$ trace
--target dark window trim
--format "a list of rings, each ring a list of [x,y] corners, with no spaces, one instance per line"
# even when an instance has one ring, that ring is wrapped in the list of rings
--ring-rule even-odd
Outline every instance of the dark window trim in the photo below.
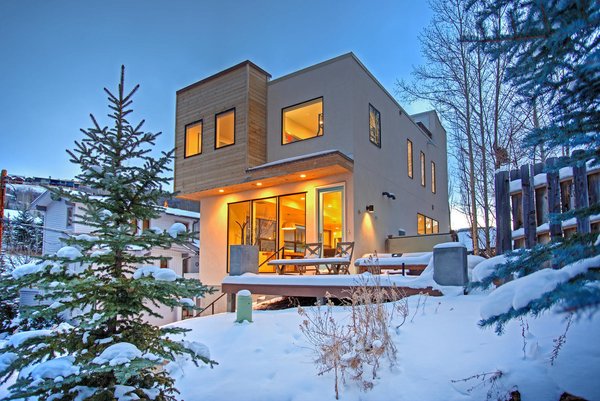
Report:
[[[426,164],[425,153],[422,151],[420,151],[420,161],[421,181],[421,185],[422,187],[426,187]]]
[[[317,97],[300,102],[281,108],[280,132],[280,141],[282,146],[289,145],[300,142],[308,141],[309,140],[318,138],[324,136],[325,120],[325,104],[323,96]],[[317,99],[321,99],[322,106],[323,110],[322,115],[323,113],[323,133],[312,137],[308,138],[287,143],[284,143],[284,134],[283,129],[284,125],[283,123],[285,110],[299,105],[317,100]]]
[[[436,166],[434,161],[431,161],[431,190],[433,194],[435,194],[437,190],[436,171]]]
[[[413,142],[409,139],[407,137],[407,172],[408,176],[410,179],[414,179],[414,146]],[[410,145],[410,159],[408,157],[408,153],[409,143]],[[410,160],[410,169],[408,164],[409,160]]]
[[[374,107],[370,102],[369,105],[369,115],[368,113],[369,128],[368,132],[369,136],[369,141],[380,149],[382,146],[382,140],[381,119],[381,114],[378,109]],[[371,108],[376,111],[379,117],[378,120],[378,137],[379,143],[374,142],[371,138],[370,131],[370,120]]]
[[[230,271],[229,258],[229,236],[230,216],[229,209],[230,205],[232,205],[249,202],[250,204],[250,219],[252,222],[252,202],[272,198],[276,198],[277,216],[277,228],[279,231],[279,202],[279,198],[289,196],[305,194],[304,202],[305,206],[305,223],[307,212],[306,208],[307,202],[306,198],[308,191],[301,191],[303,192],[298,192],[286,194],[269,196],[260,198],[256,198],[233,202],[227,203],[227,223],[226,236],[227,234],[226,243],[226,272],[229,273]],[[279,246],[279,235],[277,235],[277,246]],[[253,234],[251,231],[251,240]],[[249,227],[252,230],[253,227]]]
[[[214,148],[215,150],[224,148],[235,145],[236,141],[236,107],[232,107],[234,108],[231,108],[215,114],[214,119]],[[233,111],[234,115],[233,130],[234,128],[233,137],[233,143],[227,145],[221,146],[217,146],[217,120],[219,116],[226,113],[230,112]]]
[[[203,146],[204,143],[203,138],[204,131],[203,124],[203,119],[200,119],[187,124],[184,127],[184,159],[185,159],[200,155],[202,154]],[[200,152],[192,155],[187,156],[187,134],[188,136],[187,127],[200,123],[201,124],[200,141]]]

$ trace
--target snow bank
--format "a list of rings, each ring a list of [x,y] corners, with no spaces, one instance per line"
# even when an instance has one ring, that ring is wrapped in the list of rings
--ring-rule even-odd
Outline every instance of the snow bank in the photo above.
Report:
[[[486,259],[480,263],[474,268],[472,272],[471,281],[476,282],[481,282],[488,277],[498,269],[498,266],[507,263],[508,259],[505,255],[500,255],[487,259]]]
[[[123,365],[132,361],[133,359],[142,357],[142,352],[133,344],[126,342],[120,342],[107,347],[100,355],[92,360],[93,363],[102,365],[107,363],[111,366]]]
[[[460,242],[448,242],[444,243],[441,243],[434,246],[434,249],[438,249],[455,248],[457,247],[466,248],[466,246]]]
[[[482,305],[481,310],[481,318],[488,319],[509,312],[511,309],[518,310],[525,307],[536,299],[553,290],[559,285],[566,282],[575,277],[586,272],[590,267],[596,267],[600,265],[600,255],[592,258],[581,260],[557,270],[551,269],[543,269],[528,275],[509,282],[501,286],[491,293]]]

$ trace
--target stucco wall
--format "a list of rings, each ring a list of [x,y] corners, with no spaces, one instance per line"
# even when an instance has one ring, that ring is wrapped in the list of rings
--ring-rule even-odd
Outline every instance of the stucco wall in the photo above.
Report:
[[[220,196],[205,198],[201,202],[200,242],[202,246],[200,254],[200,278],[203,283],[209,285],[218,285],[227,274],[226,270],[227,256],[227,219],[228,203],[243,201],[293,193],[306,192],[306,242],[316,242],[317,209],[316,188],[333,185],[344,184],[346,188],[347,207],[345,216],[346,220],[345,240],[350,241],[354,240],[354,224],[352,211],[354,207],[352,199],[353,187],[352,177],[350,173],[327,177],[320,179],[286,184],[281,186],[255,190]]]
[[[339,149],[354,158],[354,192],[347,194],[357,207],[349,209],[355,223],[354,231],[363,233],[355,251],[355,255],[384,250],[387,234],[397,235],[399,229],[405,230],[407,235],[417,235],[417,212],[439,221],[439,232],[449,232],[449,210],[447,188],[447,161],[445,133],[438,120],[430,121],[430,114],[425,115],[427,119],[426,124],[433,134],[433,138],[429,138],[383,89],[373,79],[352,56],[344,56],[270,82],[268,88],[268,140],[267,159],[272,161],[330,149]],[[281,108],[323,96],[324,124],[324,136],[285,145],[281,145]],[[381,149],[369,141],[369,103],[381,113]],[[407,160],[407,138],[413,142],[413,178],[408,177]],[[420,155],[421,150],[425,155],[426,186],[421,186]],[[436,194],[431,191],[431,160],[436,164]],[[365,214],[365,206],[373,204],[375,213]],[[382,196],[383,191],[396,194],[395,200]]]

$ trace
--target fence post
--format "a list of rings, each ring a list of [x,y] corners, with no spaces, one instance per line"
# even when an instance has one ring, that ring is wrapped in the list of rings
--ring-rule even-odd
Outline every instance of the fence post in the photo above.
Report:
[[[588,193],[587,173],[587,169],[585,160],[576,160],[573,167],[575,200],[574,205],[575,209],[587,208],[589,206]],[[577,219],[577,232],[580,234],[590,233],[591,231],[589,216],[579,216]],[[583,154],[584,150],[577,150],[572,153],[574,159]]]
[[[557,158],[553,157],[547,158],[547,172],[548,194],[549,229],[552,242],[553,241],[559,241],[562,237],[562,226],[560,221],[556,220],[556,215],[561,214],[561,199],[560,190],[559,173],[556,168],[557,164]]]
[[[534,191],[531,174],[530,175],[531,165],[523,165],[521,168],[522,196],[523,212],[523,222],[525,241],[525,247],[529,249],[535,246],[537,237],[536,226],[536,221],[534,199]]]
[[[511,218],[509,179],[509,171],[498,171],[495,176],[495,185],[496,219],[497,226],[496,245],[496,254],[498,255],[506,252],[512,250],[512,241]]]

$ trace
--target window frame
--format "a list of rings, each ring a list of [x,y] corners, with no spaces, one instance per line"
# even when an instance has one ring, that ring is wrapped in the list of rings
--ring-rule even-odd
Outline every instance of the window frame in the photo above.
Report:
[[[407,172],[408,176],[410,179],[414,179],[414,153],[413,142],[409,139],[407,137]]]
[[[196,156],[201,155],[203,150],[203,119],[199,119],[199,120],[194,121],[185,125],[184,128],[184,159],[190,158]],[[188,131],[188,127],[192,126],[198,124],[200,124],[201,127],[200,132],[200,141],[199,152],[194,154],[190,155],[187,154],[187,143]]]
[[[368,134],[370,143],[371,143],[380,148],[382,147],[382,142],[381,135],[382,137],[381,126],[381,114],[378,109],[374,107],[370,102],[369,105],[369,110],[368,117],[369,125]],[[371,110],[374,110],[377,114],[378,118],[377,119],[378,127],[377,125],[378,137],[378,142],[374,142],[371,137]]]
[[[431,161],[431,191],[434,195],[435,194],[437,190],[436,173],[436,166],[434,161]]]
[[[422,213],[417,213],[417,235],[430,235],[439,234],[439,221],[426,215]],[[423,221],[423,233],[419,232],[419,217],[421,217]],[[428,233],[427,227],[427,223],[428,219],[430,223],[430,229]]]
[[[421,181],[421,185],[422,187],[426,187],[426,166],[425,153],[422,151],[420,151],[420,161]]]
[[[325,105],[324,96],[319,96],[314,98],[299,102],[282,108],[280,118],[280,141],[282,146],[288,145],[309,140],[318,138],[323,137],[325,132],[324,128],[325,126],[324,122],[325,118]],[[320,99],[322,106],[323,124],[320,130],[321,134],[287,143],[284,142],[284,116],[285,110],[294,107],[302,105],[302,104],[311,102]]]
[[[235,145],[236,141],[236,107],[231,108],[215,114],[214,119],[214,150],[221,149],[231,146]],[[233,126],[233,143],[222,146],[217,146],[217,133],[218,125],[217,123],[218,117],[224,114],[231,112],[232,110],[233,112],[233,119],[234,117]]]

